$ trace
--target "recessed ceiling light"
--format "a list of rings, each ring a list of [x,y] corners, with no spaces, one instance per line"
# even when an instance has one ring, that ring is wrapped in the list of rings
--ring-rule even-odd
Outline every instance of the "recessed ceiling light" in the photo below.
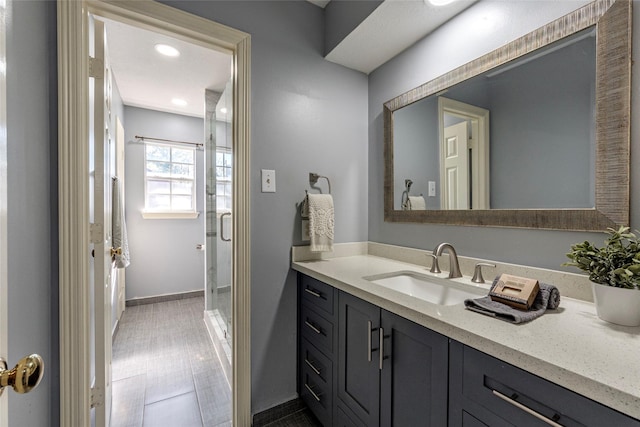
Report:
[[[181,106],[186,106],[187,104],[187,102],[185,100],[177,98],[173,98],[171,101],[174,105]]]
[[[226,107],[222,107],[220,110],[220,111],[222,114],[226,114],[228,110],[227,109]]]
[[[456,0],[425,0],[428,1],[431,5],[438,6],[442,6],[447,5],[455,1]]]
[[[164,44],[156,44],[155,46],[155,50],[159,53],[166,56],[173,57],[177,57],[181,54],[180,53],[177,49],[171,46]]]

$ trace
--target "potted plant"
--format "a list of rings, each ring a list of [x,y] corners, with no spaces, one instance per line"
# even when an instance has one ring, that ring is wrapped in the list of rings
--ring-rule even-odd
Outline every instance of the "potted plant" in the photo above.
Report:
[[[601,319],[612,323],[627,326],[640,326],[640,239],[627,227],[621,227],[617,230],[608,227],[607,232],[609,236],[605,241],[605,246],[598,248],[588,241],[571,246],[571,251],[566,255],[572,261],[562,264],[568,266],[574,266],[588,273],[592,286],[597,313]]]

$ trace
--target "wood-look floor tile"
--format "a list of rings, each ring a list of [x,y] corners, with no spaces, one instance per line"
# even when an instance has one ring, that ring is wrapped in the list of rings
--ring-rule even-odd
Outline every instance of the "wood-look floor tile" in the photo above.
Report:
[[[191,392],[167,399],[151,404],[145,405],[143,427],[203,427],[203,423],[201,418],[197,399],[195,393]]]
[[[112,427],[124,426],[130,427],[152,426],[156,427],[171,426],[193,426],[222,427],[231,425],[231,393],[204,322],[204,297],[128,307],[120,321],[119,331],[114,341],[113,352],[114,410]],[[129,412],[139,414],[124,422],[115,412],[122,413]]]
[[[112,394],[111,427],[139,427],[142,425],[144,408],[145,386],[145,381],[146,375],[143,374],[112,382]]]

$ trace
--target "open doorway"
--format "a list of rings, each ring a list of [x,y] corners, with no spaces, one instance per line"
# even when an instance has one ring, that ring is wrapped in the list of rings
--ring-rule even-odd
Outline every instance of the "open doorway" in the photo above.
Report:
[[[231,336],[231,254],[228,225],[232,202],[231,162],[233,150],[231,126],[232,89],[231,84],[232,56],[158,33],[104,18],[95,17],[104,24],[107,49],[105,57],[107,88],[106,96],[108,153],[111,175],[118,177],[124,202],[130,262],[129,267],[112,270],[113,344],[111,425],[156,425],[172,418],[193,421],[193,425],[216,425],[231,421],[231,393],[229,381],[231,354],[226,335]],[[220,315],[223,334],[209,336],[204,322],[213,307]],[[114,127],[124,134],[123,141],[110,142]],[[224,153],[222,174],[217,177],[219,153]],[[126,299],[126,310],[122,311],[122,299]],[[218,290],[218,277],[225,283]],[[219,107],[222,99],[230,107]]]
[[[250,307],[250,267],[251,263],[249,206],[250,202],[250,116],[251,40],[249,34],[153,1],[117,2],[79,0],[57,3],[58,19],[58,83],[60,93],[67,94],[58,98],[59,184],[59,219],[60,248],[59,255],[60,289],[60,369],[62,381],[60,385],[60,425],[91,425],[91,407],[105,406],[107,395],[103,384],[92,385],[91,368],[91,308],[88,281],[91,252],[86,249],[96,238],[103,240],[104,224],[91,224],[87,207],[93,197],[86,184],[91,173],[89,135],[90,121],[88,111],[91,95],[89,87],[89,45],[91,34],[87,24],[89,13],[138,25],[231,54],[233,58],[234,119],[233,124],[234,155],[233,268],[233,308],[235,325],[233,329],[232,400],[234,425],[249,425],[251,412]],[[93,332],[102,341],[111,342],[110,332],[97,327]]]

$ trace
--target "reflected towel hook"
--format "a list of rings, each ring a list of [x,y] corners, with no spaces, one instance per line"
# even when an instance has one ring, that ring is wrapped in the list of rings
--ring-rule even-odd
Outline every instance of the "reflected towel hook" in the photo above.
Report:
[[[329,190],[329,194],[331,194],[331,186],[329,178],[325,176],[322,176],[316,173],[309,173],[309,181],[311,185],[312,185],[316,184],[319,178],[323,178],[327,180]]]

